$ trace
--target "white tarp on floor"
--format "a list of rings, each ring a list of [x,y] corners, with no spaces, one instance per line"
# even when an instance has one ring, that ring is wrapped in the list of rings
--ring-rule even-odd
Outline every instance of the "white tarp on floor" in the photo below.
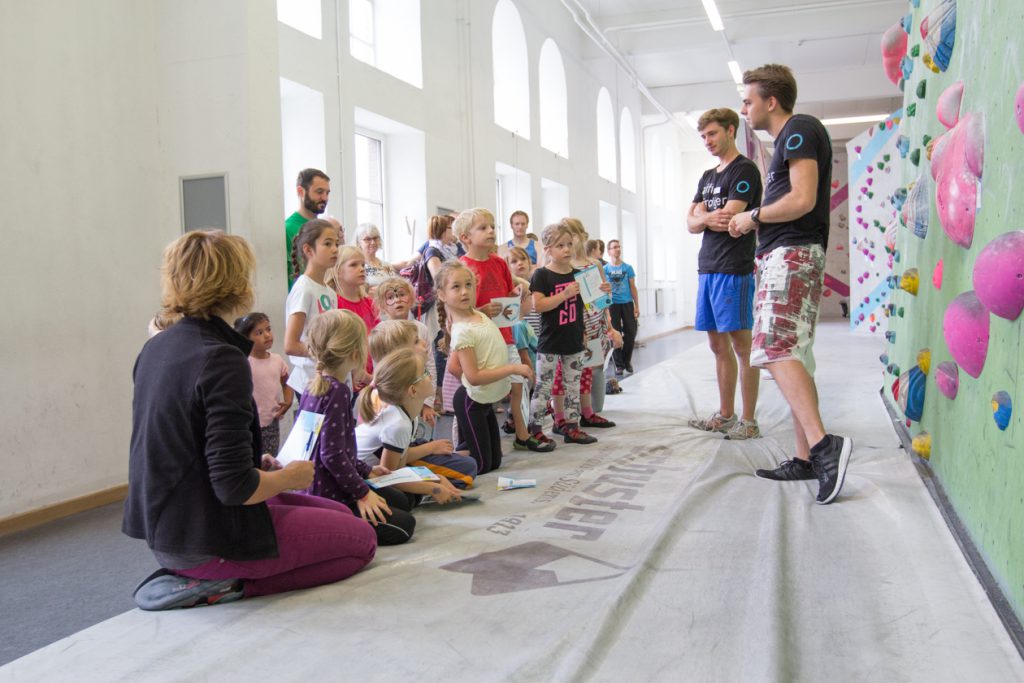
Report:
[[[371,568],[341,584],[269,598],[170,613],[129,612],[67,638],[0,668],[0,681],[403,680],[534,681],[591,680],[696,681],[1024,681],[1024,666],[903,450],[879,399],[878,343],[823,324],[816,351],[826,427],[854,437],[855,447],[843,495],[830,507],[813,504],[816,482],[778,483],[756,479],[752,472],[789,456],[792,433],[787,411],[773,382],[763,381],[759,416],[765,439],[734,443],[686,428],[686,419],[717,407],[713,356],[701,345],[624,382],[626,393],[609,398],[606,415],[620,423],[593,446],[560,446],[553,454],[510,454],[500,474],[538,479],[538,488],[497,493],[495,473],[479,479],[484,500],[452,509],[422,509],[414,543],[380,550]]]

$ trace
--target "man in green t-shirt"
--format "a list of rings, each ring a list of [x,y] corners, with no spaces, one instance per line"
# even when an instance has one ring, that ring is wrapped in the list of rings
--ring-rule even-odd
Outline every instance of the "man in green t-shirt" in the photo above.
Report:
[[[286,258],[288,278],[289,290],[298,274],[292,272],[291,258],[293,241],[303,225],[324,212],[328,202],[330,191],[330,178],[322,171],[312,168],[307,168],[299,172],[296,183],[296,190],[300,205],[298,210],[289,216],[285,221],[286,237]]]

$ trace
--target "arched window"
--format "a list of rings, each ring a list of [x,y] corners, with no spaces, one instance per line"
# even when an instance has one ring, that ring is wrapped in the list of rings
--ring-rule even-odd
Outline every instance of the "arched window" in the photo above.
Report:
[[[525,34],[519,13],[512,0],[499,0],[495,8],[492,23],[492,46],[495,120],[496,124],[526,139],[530,138],[530,95],[528,69],[528,58]]]
[[[552,39],[546,39],[540,52],[539,67],[540,146],[568,159],[567,91],[564,66],[558,47]]]
[[[601,177],[613,182],[617,182],[616,161],[615,118],[610,95],[607,89],[603,87],[598,92],[596,113],[597,131],[598,172]]]
[[[629,108],[623,108],[620,118],[619,138],[620,166],[620,174],[621,184],[624,189],[636,192],[636,169],[635,130],[632,116]]]

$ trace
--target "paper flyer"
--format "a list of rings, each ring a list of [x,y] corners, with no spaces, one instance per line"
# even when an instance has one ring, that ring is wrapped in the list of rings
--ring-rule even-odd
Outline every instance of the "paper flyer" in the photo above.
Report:
[[[491,300],[491,303],[497,303],[502,307],[500,312],[491,319],[498,328],[510,327],[520,319],[520,313],[521,301],[519,297],[496,297]]]
[[[611,305],[611,299],[610,294],[603,292],[600,288],[604,281],[602,277],[602,270],[596,265],[592,265],[575,274],[575,278],[580,286],[580,295],[584,304],[594,306],[599,310],[603,310]]]
[[[427,468],[423,467],[404,467],[394,471],[390,474],[365,480],[370,486],[376,489],[403,483],[416,483],[424,481],[439,481],[439,478]]]
[[[587,341],[583,354],[583,367],[602,367],[605,362],[605,358],[601,338],[598,338]]]
[[[324,415],[302,410],[299,414],[287,439],[276,456],[282,467],[293,461],[309,460],[324,421]]]

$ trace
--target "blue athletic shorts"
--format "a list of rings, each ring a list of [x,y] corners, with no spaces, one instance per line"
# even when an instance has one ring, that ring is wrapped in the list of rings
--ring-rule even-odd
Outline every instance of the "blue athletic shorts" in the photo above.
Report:
[[[729,332],[745,329],[751,329],[753,325],[753,303],[755,291],[755,278],[753,273],[742,275],[719,273],[701,273],[699,277],[698,291],[697,295],[695,329],[702,331]]]

